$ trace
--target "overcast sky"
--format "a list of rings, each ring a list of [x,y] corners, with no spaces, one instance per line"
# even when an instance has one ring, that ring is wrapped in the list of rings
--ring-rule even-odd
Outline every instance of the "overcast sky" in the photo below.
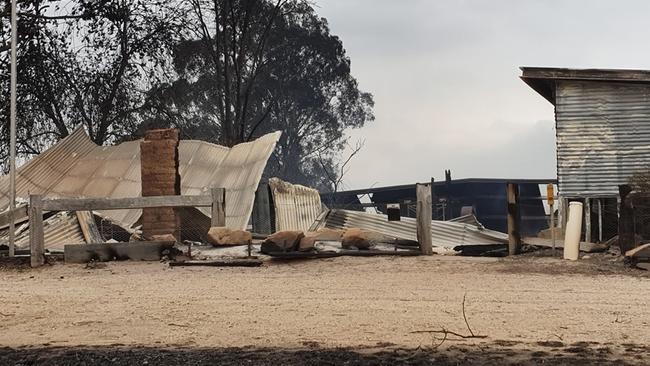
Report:
[[[332,33],[340,37],[352,62],[352,71],[362,89],[374,94],[376,120],[365,127],[351,132],[352,139],[365,138],[365,147],[352,163],[345,180],[347,189],[410,183],[444,178],[444,169],[451,169],[453,178],[555,178],[554,107],[521,81],[519,66],[622,68],[650,69],[650,0],[633,1],[489,0],[316,0],[316,12],[328,19]]]

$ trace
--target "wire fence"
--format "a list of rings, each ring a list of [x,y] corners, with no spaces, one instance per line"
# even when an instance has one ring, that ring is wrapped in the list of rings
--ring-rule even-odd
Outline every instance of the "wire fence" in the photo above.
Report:
[[[646,192],[637,192],[637,194],[633,194],[628,197],[629,201],[629,207],[631,207],[632,219],[633,228],[634,228],[635,243],[639,244],[644,241],[650,240],[650,194]]]

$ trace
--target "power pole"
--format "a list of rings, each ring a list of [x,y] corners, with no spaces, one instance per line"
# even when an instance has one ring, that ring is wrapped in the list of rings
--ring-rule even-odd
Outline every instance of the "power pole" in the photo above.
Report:
[[[9,236],[9,256],[12,257],[15,255],[15,214],[16,176],[16,168],[15,164],[16,156],[16,94],[17,72],[17,58],[16,54],[17,42],[17,21],[16,0],[11,0],[11,66],[10,70],[11,74],[10,79],[10,193]]]

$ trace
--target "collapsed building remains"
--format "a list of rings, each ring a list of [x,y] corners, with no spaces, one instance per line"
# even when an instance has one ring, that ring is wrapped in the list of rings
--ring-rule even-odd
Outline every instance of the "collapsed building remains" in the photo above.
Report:
[[[543,203],[540,199],[540,185],[557,182],[553,179],[494,179],[488,178],[454,179],[450,177],[446,181],[432,182],[433,207],[432,218],[439,220],[447,220],[464,216],[473,213],[486,228],[496,231],[507,232],[506,218],[507,214],[506,187],[507,182],[518,184],[519,188],[519,200],[521,208],[521,235],[536,235],[540,230],[548,228],[548,218],[545,212]],[[369,205],[386,214],[386,204],[399,203],[401,215],[405,217],[415,217],[415,209],[416,193],[414,184],[370,188],[322,194],[322,200],[327,207],[362,211]],[[367,196],[371,204],[362,204],[360,197]]]
[[[140,148],[141,141],[125,142],[115,146],[99,146],[93,143],[83,129],[79,128],[70,135],[17,169],[16,194],[20,202],[27,202],[29,194],[40,194],[47,198],[124,198],[141,196],[142,192]],[[280,131],[262,136],[254,141],[240,144],[230,148],[194,140],[183,140],[178,143],[178,162],[181,181],[180,192],[185,195],[195,195],[208,194],[212,188],[226,188],[226,223],[229,228],[246,229],[253,206],[254,196],[267,161],[279,137]],[[131,229],[140,225],[142,210],[138,209],[97,211],[98,215],[124,228]],[[210,208],[192,208],[179,210],[181,222],[186,219],[187,227],[196,229],[196,225],[204,225],[197,231],[206,232],[210,226]],[[0,177],[0,211],[9,207],[9,176]],[[65,230],[60,226],[52,226],[53,236],[61,239],[47,241],[47,247],[53,247],[70,243],[67,239],[79,237],[59,235]],[[26,209],[24,215],[17,215],[17,228],[27,220]],[[7,225],[0,223],[0,230],[7,231]]]

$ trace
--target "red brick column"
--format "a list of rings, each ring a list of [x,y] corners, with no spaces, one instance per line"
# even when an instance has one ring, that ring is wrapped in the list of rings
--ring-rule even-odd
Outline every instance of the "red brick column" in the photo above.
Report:
[[[175,129],[158,129],[145,132],[145,139],[141,143],[141,170],[142,196],[180,195],[180,176],[178,171],[179,163],[178,149],[179,141],[179,131]],[[181,240],[180,235],[180,217],[174,208],[143,208],[142,224],[143,236],[148,239],[153,235],[173,234],[177,240]]]

